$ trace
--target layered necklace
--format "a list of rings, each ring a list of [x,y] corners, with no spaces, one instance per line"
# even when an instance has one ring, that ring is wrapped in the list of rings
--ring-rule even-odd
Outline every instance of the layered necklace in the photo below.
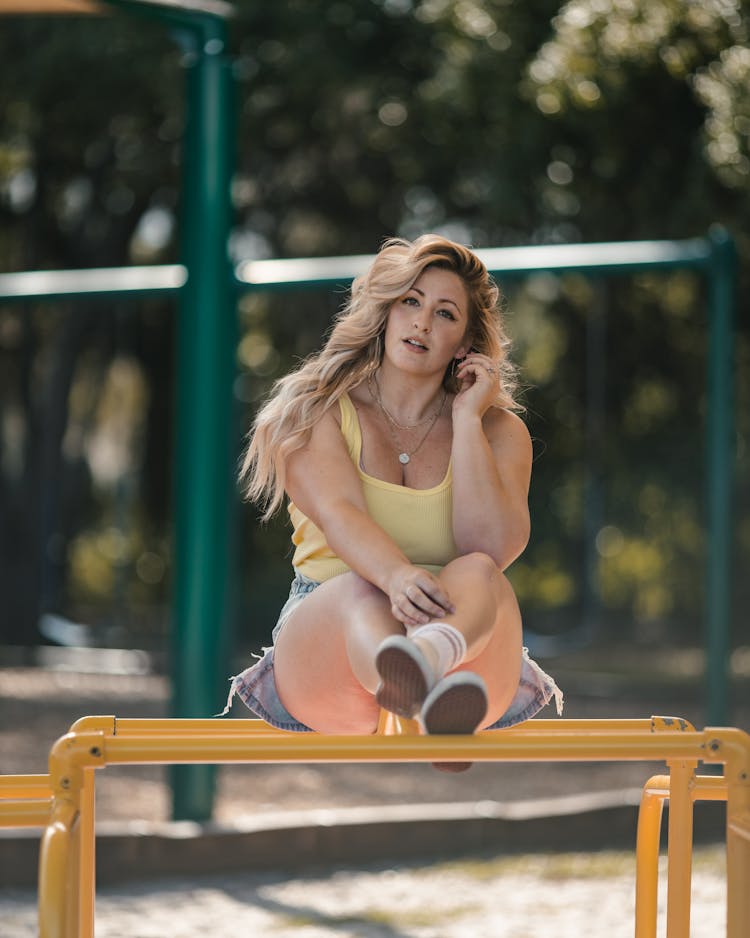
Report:
[[[413,425],[402,425],[394,418],[386,408],[382,400],[377,380],[370,376],[368,380],[368,390],[386,419],[388,428],[397,450],[402,449],[395,430],[408,431],[414,430],[425,423],[428,423],[427,429],[421,437],[416,445],[410,452],[405,450],[398,453],[398,458],[400,463],[405,466],[419,450],[430,434],[442,412],[447,395],[444,388],[440,405],[434,413],[424,418]]]

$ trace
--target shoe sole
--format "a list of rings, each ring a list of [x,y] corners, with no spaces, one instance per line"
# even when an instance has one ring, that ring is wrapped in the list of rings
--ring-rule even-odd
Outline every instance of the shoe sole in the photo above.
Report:
[[[419,711],[429,690],[427,677],[417,658],[419,652],[405,644],[408,640],[399,636],[392,640],[386,640],[385,647],[381,647],[376,656],[376,667],[381,679],[375,695],[376,700],[380,707],[405,718],[413,718]]]
[[[431,735],[466,734],[473,734],[486,716],[488,704],[487,695],[482,684],[469,679],[462,680],[460,674],[456,673],[438,683],[425,701],[422,710],[422,719],[426,732]]]
[[[463,678],[458,672],[439,682],[423,705],[422,712],[422,721],[426,732],[431,735],[469,735],[474,733],[486,716],[488,705],[487,695],[483,683],[475,676]],[[434,762],[433,767],[441,771],[456,773],[468,770],[474,764],[470,762]],[[441,688],[442,683],[448,685]]]

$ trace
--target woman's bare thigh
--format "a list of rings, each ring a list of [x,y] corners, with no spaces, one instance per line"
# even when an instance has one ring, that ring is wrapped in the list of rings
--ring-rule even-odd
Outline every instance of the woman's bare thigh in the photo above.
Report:
[[[295,718],[318,732],[333,734],[375,732],[380,711],[372,693],[364,688],[353,672],[347,645],[355,620],[367,608],[367,631],[372,644],[372,656],[381,639],[404,628],[391,617],[388,597],[353,573],[347,573],[328,580],[309,593],[289,617],[276,640],[274,662],[275,681],[281,702]],[[521,619],[514,593],[506,578],[500,572],[492,588],[496,599],[495,621],[487,644],[480,653],[456,669],[473,671],[483,677],[488,688],[489,704],[485,726],[492,725],[508,708],[518,687],[521,664]],[[465,589],[475,589],[477,585],[466,582]]]
[[[327,580],[307,595],[288,618],[276,640],[274,659],[275,681],[281,702],[294,717],[318,732],[329,733],[372,733],[377,727],[379,708],[372,694],[366,691],[353,672],[347,650],[347,633],[351,626],[351,611],[364,602],[378,602],[372,593],[377,590],[352,572]],[[388,613],[387,597],[383,595],[384,617],[384,636],[394,631],[397,627]]]

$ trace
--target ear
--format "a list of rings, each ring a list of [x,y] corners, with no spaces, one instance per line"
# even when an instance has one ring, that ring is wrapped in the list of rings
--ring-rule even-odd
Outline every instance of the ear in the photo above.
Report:
[[[470,341],[467,339],[456,351],[454,354],[454,358],[457,360],[461,360],[466,357],[471,348]]]

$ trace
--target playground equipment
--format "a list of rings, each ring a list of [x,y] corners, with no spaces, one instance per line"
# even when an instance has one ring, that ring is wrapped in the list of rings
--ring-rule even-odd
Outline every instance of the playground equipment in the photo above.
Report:
[[[635,938],[655,938],[660,824],[663,801],[669,798],[667,938],[689,938],[693,803],[697,800],[725,800],[727,804],[727,938],[746,938],[750,929],[750,735],[734,728],[709,728],[699,731],[686,721],[669,717],[623,720],[535,720],[501,732],[484,732],[469,736],[420,736],[415,723],[386,715],[374,736],[330,736],[281,732],[256,719],[224,720],[119,719],[114,716],[83,717],[51,749],[48,776],[8,777],[0,785],[0,822],[6,826],[43,826],[39,878],[39,917],[41,938],[91,938],[94,934],[95,878],[94,774],[108,765],[165,764],[482,761],[487,762],[564,761],[568,762],[665,761],[670,775],[655,775],[645,784],[639,815],[636,856]],[[723,776],[696,776],[697,764],[723,766]],[[27,811],[17,809],[18,799],[28,800]]]

